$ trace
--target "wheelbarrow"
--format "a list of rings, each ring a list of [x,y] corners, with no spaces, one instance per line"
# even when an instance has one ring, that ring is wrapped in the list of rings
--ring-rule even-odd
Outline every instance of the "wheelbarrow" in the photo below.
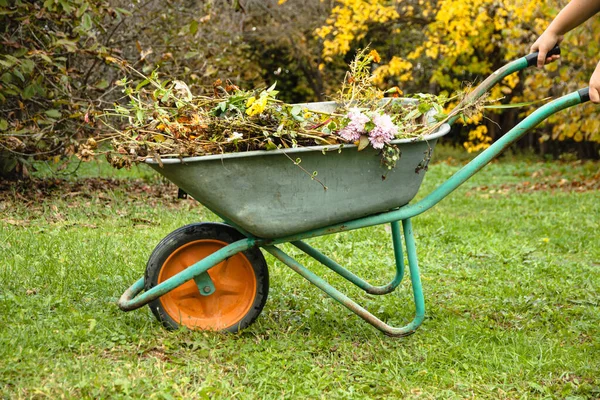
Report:
[[[192,329],[236,332],[247,327],[256,320],[265,305],[269,288],[269,272],[260,248],[269,253],[380,331],[389,336],[404,336],[413,333],[421,324],[426,313],[411,218],[429,210],[527,132],[554,113],[589,100],[589,88],[559,98],[540,107],[420,201],[409,204],[418,191],[437,140],[448,133],[455,118],[424,138],[393,140],[402,153],[397,165],[382,178],[383,169],[375,149],[358,150],[353,145],[308,147],[267,151],[260,151],[163,160],[161,165],[149,158],[146,163],[193,197],[222,219],[225,223],[197,223],[181,227],[168,235],[156,247],[149,259],[144,276],[127,289],[117,304],[124,312],[147,305],[166,328],[176,329],[182,326]],[[395,276],[388,284],[380,286],[370,284],[305,242],[306,239],[373,226],[390,223],[395,260]],[[369,294],[382,295],[393,292],[403,279],[405,272],[403,240],[406,252],[415,308],[415,318],[405,326],[394,327],[381,320],[281,250],[277,245],[289,243]],[[476,88],[465,101],[477,99],[508,75],[537,63],[537,52],[509,63],[496,71]],[[329,102],[303,104],[307,108],[323,111],[334,111],[336,104]],[[298,167],[299,157],[303,167],[318,172],[319,179],[326,189],[309,178]],[[556,47],[551,54],[561,54]]]

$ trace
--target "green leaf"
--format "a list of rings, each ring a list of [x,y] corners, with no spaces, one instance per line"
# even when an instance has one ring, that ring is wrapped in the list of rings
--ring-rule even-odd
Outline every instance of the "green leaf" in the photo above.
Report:
[[[528,102],[512,103],[508,104],[492,105],[488,105],[484,106],[484,108],[489,109],[506,109],[523,107],[547,101],[553,98],[551,97],[547,97],[542,99]]]
[[[109,83],[107,80],[104,79],[100,81],[94,86],[97,88],[103,90],[109,87],[110,84]]]
[[[87,31],[91,30],[93,25],[92,19],[88,13],[85,13],[82,18],[81,24],[80,27],[86,31]]]
[[[0,119],[0,131],[5,131],[8,127],[8,121],[4,119]]]
[[[65,12],[66,13],[68,14],[72,12],[74,8],[69,3],[67,0],[58,0],[59,3],[62,7]]]
[[[16,69],[14,69],[13,74],[20,78],[22,82],[23,81],[24,83],[25,79],[24,76],[20,70]]]
[[[146,79],[142,81],[136,86],[136,91],[138,91],[145,86],[151,82],[147,79]]]
[[[266,150],[273,150],[277,149],[277,147],[269,138],[266,145]]]
[[[120,114],[125,115],[129,115],[130,113],[129,109],[126,108],[118,105],[115,105],[115,111]]]
[[[45,54],[42,53],[36,54],[45,61],[50,64],[53,64],[53,62],[51,58]]]
[[[133,14],[129,11],[125,9],[121,8],[117,8],[119,7],[115,8],[115,10],[122,14],[127,15],[131,15]]]
[[[304,121],[303,112],[303,108],[300,106],[297,105],[293,107],[292,108],[290,111],[291,114],[293,119],[294,119],[297,121],[302,122]]]
[[[449,116],[445,113],[442,112],[437,114],[433,117],[437,122],[442,121],[448,117]]]
[[[76,17],[81,17],[89,7],[89,3],[85,2],[84,2],[79,8],[76,12]]]
[[[274,84],[269,87],[266,91],[266,92],[270,92],[274,90],[276,86],[277,82],[274,83]]]
[[[200,53],[196,51],[191,51],[184,54],[184,59],[189,60],[187,59],[198,58],[200,55]]]
[[[11,84],[11,88],[4,88],[2,93],[13,96],[17,96],[21,94],[22,91],[17,88],[16,86],[12,85]]]
[[[97,323],[96,319],[88,319],[89,323],[88,332],[89,332],[93,331],[97,324]]]
[[[418,107],[419,112],[423,114],[427,112],[428,111],[432,108],[432,105],[428,103],[424,102],[423,102],[419,104]]]
[[[55,123],[56,121],[55,119],[51,118],[46,119],[44,118],[38,118],[36,122],[40,125],[51,125]]]
[[[161,102],[166,103],[167,103],[170,97],[171,93],[171,91],[169,90],[167,91],[165,91],[165,92],[161,99]]]
[[[189,26],[189,31],[191,35],[195,35],[198,31],[198,25],[199,27],[198,21],[195,20],[191,22]]]
[[[375,128],[375,124],[371,121],[370,121],[365,124],[365,128],[364,128],[366,132],[369,132]]]
[[[38,92],[39,85],[37,83],[33,83],[29,85],[23,90],[22,97],[24,100],[28,100],[34,97]]]
[[[54,44],[56,46],[61,46],[65,48],[68,52],[75,52],[77,49],[77,44],[76,42],[65,39],[59,39],[61,40],[57,40]]]
[[[421,116],[422,114],[418,109],[414,109],[406,115],[404,119],[405,121],[409,121],[417,118]]]
[[[17,64],[21,61],[15,56],[7,54],[4,55],[4,56],[7,60],[12,62],[12,65]]]
[[[58,110],[56,109],[45,110],[45,114],[49,117],[58,119],[62,117],[62,113]]]
[[[21,59],[21,69],[24,74],[29,74],[33,71],[35,67],[35,63],[31,60],[27,59],[23,59],[22,61]]]
[[[0,65],[7,67],[7,68],[11,68],[15,63],[11,61],[7,60],[0,60]]]
[[[1,80],[4,84],[8,84],[11,83],[13,79],[11,74],[7,72],[6,72],[0,76],[0,82]]]
[[[143,111],[138,109],[136,112],[136,117],[140,124],[144,122],[145,116],[144,112]]]

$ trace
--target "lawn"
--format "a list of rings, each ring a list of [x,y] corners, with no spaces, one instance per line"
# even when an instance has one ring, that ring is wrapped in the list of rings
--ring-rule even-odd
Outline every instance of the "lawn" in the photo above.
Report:
[[[561,162],[509,157],[489,165],[436,207],[413,220],[427,309],[424,324],[414,335],[402,339],[386,337],[267,254],[271,278],[270,296],[257,322],[238,335],[181,330],[173,333],[162,328],[146,307],[125,314],[115,304],[122,292],[143,274],[147,258],[161,238],[182,225],[199,221],[214,221],[218,219],[192,199],[176,200],[176,188],[143,167],[116,173],[102,164],[85,165],[66,180],[39,170],[48,179],[35,185],[0,184],[0,254],[0,396],[8,398],[388,398],[568,398],[575,399],[600,398],[600,164],[592,162]],[[393,255],[388,226],[379,226],[311,240],[311,244],[373,283],[386,283],[393,275]],[[410,321],[414,312],[409,278],[391,295],[380,297],[364,294],[289,246],[283,248],[385,320],[398,325]],[[442,154],[428,172],[419,197],[432,190],[460,168],[461,162]]]

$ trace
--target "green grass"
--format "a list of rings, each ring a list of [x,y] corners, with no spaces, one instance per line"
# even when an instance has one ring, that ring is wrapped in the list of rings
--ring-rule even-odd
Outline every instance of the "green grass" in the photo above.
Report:
[[[599,164],[544,162],[515,157],[489,165],[439,205],[413,220],[427,309],[426,319],[415,335],[401,339],[387,338],[268,255],[272,287],[267,305],[256,323],[238,335],[186,331],[168,332],[159,325],[146,308],[125,314],[114,304],[123,291],[141,276],[153,247],[169,232],[183,225],[216,218],[192,200],[174,200],[175,187],[168,187],[157,197],[153,187],[165,183],[145,170],[119,176],[142,178],[144,183],[77,188],[74,195],[57,188],[41,192],[7,189],[0,199],[0,255],[0,394],[7,398],[436,398],[600,398],[600,197],[596,183]],[[393,255],[387,227],[379,226],[309,241],[315,246],[374,283],[386,283],[393,275]],[[287,246],[285,250],[344,290],[373,312],[395,325],[409,322],[414,311],[408,278],[392,295],[380,297],[366,295]],[[419,197],[436,187],[460,167],[459,162],[433,164],[428,173]],[[78,172],[84,177],[105,175],[113,171],[92,165]]]

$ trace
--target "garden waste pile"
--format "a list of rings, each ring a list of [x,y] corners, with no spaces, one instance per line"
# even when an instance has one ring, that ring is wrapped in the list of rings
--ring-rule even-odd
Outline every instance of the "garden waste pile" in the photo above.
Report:
[[[380,151],[382,166],[392,169],[401,155],[393,140],[404,138],[419,138],[436,130],[442,124],[460,113],[470,113],[479,108],[478,104],[467,104],[463,101],[449,113],[444,112],[444,106],[457,98],[424,94],[413,95],[414,102],[395,101],[401,92],[397,87],[385,92],[374,86],[371,64],[380,60],[376,51],[366,49],[359,52],[351,64],[339,91],[332,99],[337,105],[335,112],[329,113],[311,110],[302,105],[287,104],[277,99],[276,84],[264,89],[243,90],[229,82],[215,81],[210,95],[194,95],[183,81],[161,81],[156,71],[135,86],[125,79],[119,81],[128,100],[127,104],[118,104],[102,116],[101,122],[110,127],[113,133],[110,138],[111,148],[104,152],[110,164],[117,168],[127,167],[152,157],[160,164],[162,158],[199,156],[203,155],[324,145],[356,144],[359,151],[370,146]],[[98,150],[98,143],[91,139],[81,147],[78,156],[85,160],[103,152]],[[118,128],[114,121],[124,121]]]

